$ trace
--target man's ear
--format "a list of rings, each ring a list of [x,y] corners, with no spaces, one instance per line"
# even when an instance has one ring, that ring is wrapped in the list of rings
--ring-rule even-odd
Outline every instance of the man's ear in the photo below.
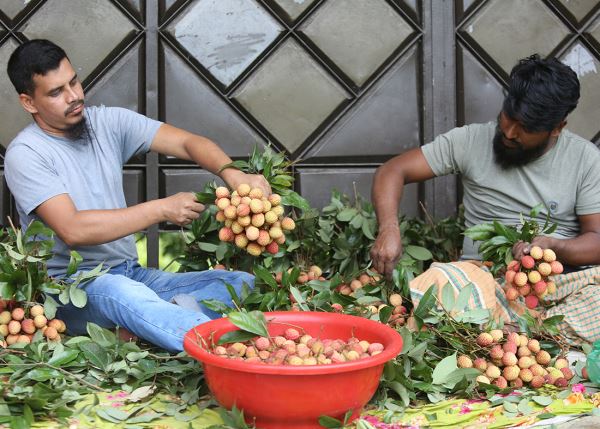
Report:
[[[28,112],[32,114],[34,114],[38,112],[37,108],[35,106],[33,99],[30,95],[23,93],[19,95],[19,100],[23,108]]]
[[[562,120],[551,132],[551,136],[553,137],[557,137],[565,126],[566,126],[567,122],[566,120]]]

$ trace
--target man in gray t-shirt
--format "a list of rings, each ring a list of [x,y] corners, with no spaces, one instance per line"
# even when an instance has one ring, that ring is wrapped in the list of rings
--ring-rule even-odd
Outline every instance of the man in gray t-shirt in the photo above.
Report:
[[[533,206],[543,202],[546,208],[540,214],[540,223],[548,213],[553,221],[558,223],[558,230],[550,237],[538,236],[531,242],[541,247],[554,249],[560,262],[574,266],[600,265],[600,151],[591,143],[565,129],[567,115],[576,107],[579,97],[579,82],[575,73],[567,66],[554,59],[544,60],[535,55],[519,62],[511,72],[508,91],[497,121],[486,124],[476,124],[454,129],[421,148],[413,149],[388,161],[376,171],[373,186],[372,197],[379,224],[378,235],[371,252],[374,268],[390,276],[402,252],[402,247],[398,221],[398,207],[404,184],[424,181],[439,175],[462,174],[466,227],[496,219],[505,224],[519,224],[519,213],[528,213]],[[480,259],[475,244],[466,238],[462,257],[472,259]],[[527,252],[531,243],[518,243],[512,250],[517,259]]]
[[[188,304],[185,309],[170,302],[179,295],[189,295],[197,301],[215,299],[232,305],[225,283],[232,284],[239,292],[244,282],[253,286],[253,277],[246,273],[215,270],[197,273],[174,274],[139,267],[132,234],[162,221],[185,226],[199,217],[204,208],[191,191],[126,207],[122,180],[123,166],[132,156],[152,151],[197,163],[201,167],[220,176],[232,189],[243,183],[260,188],[268,196],[271,188],[263,176],[246,174],[233,168],[221,169],[232,160],[212,141],[124,109],[85,107],[82,85],[66,54],[61,48],[46,40],[32,40],[18,47],[9,58],[8,73],[24,109],[32,115],[34,122],[22,131],[10,144],[5,157],[5,177],[16,202],[22,227],[26,228],[32,219],[40,219],[57,233],[54,254],[48,265],[50,274],[60,276],[66,273],[70,249],[77,250],[83,257],[82,270],[103,262],[110,272],[84,285],[89,299],[83,310],[70,306],[60,308],[58,313],[71,333],[85,332],[86,322],[91,321],[106,327],[122,326],[134,334],[169,350],[182,350],[183,335],[191,328],[218,315],[206,308]]]

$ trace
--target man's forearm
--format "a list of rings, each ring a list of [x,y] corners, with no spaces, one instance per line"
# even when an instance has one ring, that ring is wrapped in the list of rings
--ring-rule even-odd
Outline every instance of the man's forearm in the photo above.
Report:
[[[600,234],[593,232],[588,232],[571,239],[561,239],[553,238],[548,247],[552,248],[557,255],[557,259],[563,263],[576,266],[595,265],[600,265]]]
[[[402,196],[404,183],[403,178],[394,171],[393,167],[389,164],[385,164],[378,168],[374,176],[372,191],[372,199],[377,217],[379,228],[381,230],[390,226],[398,226],[398,207]]]
[[[82,210],[75,213],[70,220],[67,230],[63,232],[56,231],[60,238],[70,247],[95,245],[110,242],[140,231],[165,220],[161,214],[160,205],[160,200],[155,200],[122,209],[100,210]]]

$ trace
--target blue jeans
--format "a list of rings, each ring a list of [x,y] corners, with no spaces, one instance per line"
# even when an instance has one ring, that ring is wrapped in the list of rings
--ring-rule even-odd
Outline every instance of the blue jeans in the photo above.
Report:
[[[183,337],[188,330],[204,322],[220,317],[221,315],[201,305],[202,312],[190,310],[169,302],[175,295],[184,294],[193,296],[197,301],[216,299],[232,307],[232,299],[224,283],[230,283],[239,295],[244,282],[253,288],[255,278],[248,273],[239,271],[213,270],[199,272],[173,273],[142,267],[134,259],[111,268],[109,272],[83,285],[88,297],[87,305],[82,309],[69,305],[58,308],[57,317],[66,323],[70,334],[75,335],[85,333],[87,322],[92,322],[106,328],[123,327],[140,338],[170,351],[183,351]]]

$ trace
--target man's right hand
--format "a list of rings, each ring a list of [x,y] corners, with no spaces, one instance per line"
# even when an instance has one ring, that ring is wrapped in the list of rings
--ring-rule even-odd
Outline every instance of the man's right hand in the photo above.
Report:
[[[194,193],[190,192],[181,192],[162,199],[163,205],[163,215],[166,221],[170,222],[177,225],[182,226],[190,224],[193,220],[197,219],[204,210],[205,206],[197,201]]]
[[[395,224],[382,227],[379,230],[378,235],[370,252],[373,264],[373,268],[378,272],[384,274],[387,278],[391,278],[394,269],[398,261],[402,254],[402,243],[400,233],[399,226]]]

